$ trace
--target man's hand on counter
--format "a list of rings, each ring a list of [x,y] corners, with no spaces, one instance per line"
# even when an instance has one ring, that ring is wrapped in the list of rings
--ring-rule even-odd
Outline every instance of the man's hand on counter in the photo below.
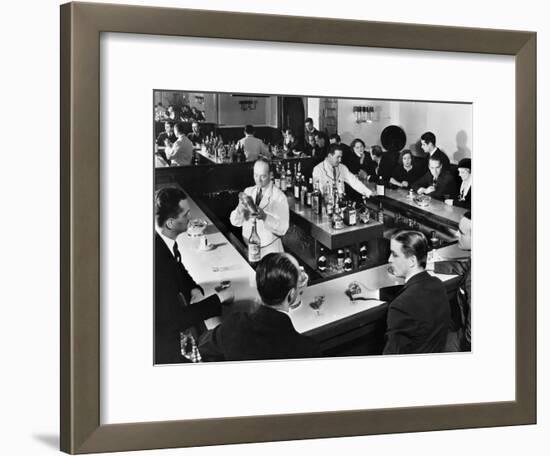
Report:
[[[370,289],[365,285],[357,281],[352,281],[348,286],[346,293],[352,300],[360,300],[379,299],[379,290],[374,290]]]

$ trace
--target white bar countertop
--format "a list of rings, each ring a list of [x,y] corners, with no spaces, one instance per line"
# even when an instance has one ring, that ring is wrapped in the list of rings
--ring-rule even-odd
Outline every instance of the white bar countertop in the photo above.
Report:
[[[209,244],[215,247],[205,252],[198,249],[199,238],[190,236],[186,233],[182,233],[177,240],[185,266],[195,281],[203,287],[206,296],[215,292],[214,288],[223,280],[230,280],[236,303],[243,302],[258,302],[259,298],[255,283],[255,272],[237,250],[202,211],[191,198],[188,198],[191,210],[190,219],[197,218],[204,219],[208,224],[205,233]],[[374,300],[362,301],[351,301],[344,292],[351,281],[358,281],[373,289],[399,284],[404,282],[387,273],[387,264],[306,287],[302,296],[302,303],[298,308],[291,310],[290,316],[297,331],[302,333],[316,329],[383,304],[383,302]],[[308,305],[316,296],[324,296],[324,304],[320,310],[320,315]],[[219,324],[220,319],[216,317],[207,321],[207,327],[211,328]],[[431,273],[445,282],[457,276]],[[442,257],[452,257],[459,256],[454,253]],[[436,253],[435,259],[441,258]],[[440,250],[446,252],[447,247]]]

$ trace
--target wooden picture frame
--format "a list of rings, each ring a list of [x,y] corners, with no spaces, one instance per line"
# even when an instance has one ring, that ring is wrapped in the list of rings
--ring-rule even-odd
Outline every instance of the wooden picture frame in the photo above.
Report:
[[[344,20],[88,3],[69,3],[61,6],[61,309],[61,450],[70,453],[84,453],[345,436],[525,424],[536,423],[536,33],[528,32]],[[515,57],[516,143],[516,351],[515,355],[516,401],[503,402],[277,415],[104,425],[100,424],[100,355],[99,332],[100,232],[99,88],[100,32],[112,32],[321,44],[510,55]]]

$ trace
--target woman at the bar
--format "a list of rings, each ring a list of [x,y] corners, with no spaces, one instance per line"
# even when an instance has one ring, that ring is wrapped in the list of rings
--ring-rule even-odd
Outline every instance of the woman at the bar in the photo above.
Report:
[[[362,139],[356,138],[350,143],[350,149],[344,154],[342,162],[345,164],[352,173],[357,175],[363,181],[367,180],[369,176],[375,175],[376,164],[372,159],[370,153],[366,151],[365,144]]]
[[[402,188],[408,188],[412,183],[417,181],[424,173],[420,166],[414,165],[412,153],[409,149],[406,149],[401,152],[398,165],[394,169],[389,183]]]
[[[471,209],[471,182],[472,178],[471,171],[471,158],[464,158],[459,161],[458,166],[458,173],[461,179],[461,184],[458,198],[454,199],[450,199],[444,200],[446,204]]]

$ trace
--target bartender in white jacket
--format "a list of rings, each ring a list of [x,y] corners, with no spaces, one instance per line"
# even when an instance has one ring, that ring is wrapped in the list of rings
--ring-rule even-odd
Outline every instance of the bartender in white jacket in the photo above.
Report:
[[[270,180],[270,173],[269,163],[262,159],[258,159],[253,167],[255,186],[245,188],[244,193],[251,197],[258,209],[257,214],[257,230],[261,243],[261,257],[273,252],[284,252],[283,244],[281,239],[287,231],[289,226],[289,210],[287,198],[281,190],[273,186]],[[230,220],[233,226],[242,227],[243,241],[248,242],[253,226],[249,208],[240,200],[238,206],[230,213]]]
[[[343,154],[343,150],[340,144],[332,144],[325,159],[320,163],[314,167],[312,174],[313,182],[317,182],[321,191],[324,191],[327,185],[331,187],[338,184],[339,181],[345,182],[361,195],[369,197],[374,193],[362,183],[345,165],[341,164]]]

